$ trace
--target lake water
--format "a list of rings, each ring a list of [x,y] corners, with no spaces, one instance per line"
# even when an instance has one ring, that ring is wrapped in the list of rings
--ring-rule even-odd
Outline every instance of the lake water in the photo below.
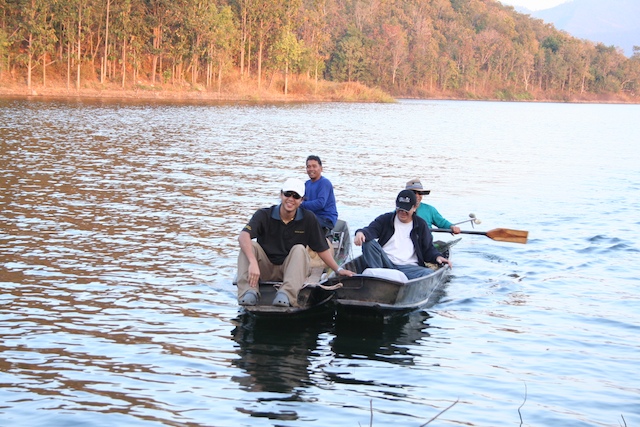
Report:
[[[640,426],[640,133],[638,105],[604,105],[430,101],[403,101],[393,104],[351,104],[223,105],[7,98],[0,101],[0,425],[49,426],[386,426],[420,426],[438,416],[430,425],[517,426]],[[304,161],[309,153],[322,156],[325,175],[334,183],[340,215],[353,231],[394,207],[394,195],[416,176],[433,192],[424,199],[454,223],[473,213],[483,221],[476,229],[510,228],[530,231],[528,244],[499,243],[483,236],[465,235],[452,252],[453,272],[436,305],[387,324],[335,323],[331,318],[293,324],[255,323],[241,316],[232,284],[238,250],[237,235],[255,209],[276,203],[280,184],[288,177],[306,179]]]

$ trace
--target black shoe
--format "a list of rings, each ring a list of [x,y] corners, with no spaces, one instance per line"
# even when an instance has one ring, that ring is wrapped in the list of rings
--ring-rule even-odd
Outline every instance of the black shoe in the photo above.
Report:
[[[243,295],[243,296],[238,299],[238,303],[241,305],[246,306],[255,306],[257,303],[259,298],[257,292],[253,290],[247,290]]]
[[[287,295],[283,292],[277,292],[274,299],[272,304],[275,306],[284,307],[289,307],[290,305],[289,299]]]

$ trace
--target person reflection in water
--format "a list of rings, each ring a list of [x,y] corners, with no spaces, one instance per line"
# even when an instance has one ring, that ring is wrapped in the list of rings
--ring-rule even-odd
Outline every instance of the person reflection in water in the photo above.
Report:
[[[272,303],[273,305],[287,307],[292,305],[296,306],[298,294],[310,272],[310,258],[307,250],[307,246],[317,253],[324,263],[338,274],[350,276],[355,273],[339,267],[333,257],[327,241],[314,214],[300,206],[305,192],[304,183],[297,179],[286,179],[280,191],[281,204],[259,209],[241,231],[238,239],[241,250],[238,259],[237,283],[239,304],[247,306],[256,305],[260,297],[258,281],[283,281]]]
[[[319,334],[329,331],[333,325],[331,321],[317,320],[313,322],[293,322],[287,321],[259,322],[246,315],[232,331],[233,340],[239,345],[236,349],[238,357],[233,359],[233,365],[242,371],[232,376],[232,380],[248,391],[255,392],[288,393],[304,393],[304,389],[312,382],[310,378],[310,359],[317,351]],[[281,419],[282,413],[278,412],[274,419]],[[284,329],[288,333],[281,333]],[[282,400],[290,399],[288,396]]]

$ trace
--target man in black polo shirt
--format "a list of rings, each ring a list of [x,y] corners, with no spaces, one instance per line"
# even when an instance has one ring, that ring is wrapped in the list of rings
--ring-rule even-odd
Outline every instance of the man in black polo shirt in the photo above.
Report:
[[[296,179],[287,179],[283,185],[280,194],[281,204],[257,210],[249,222],[240,233],[238,240],[241,248],[238,260],[238,274],[237,283],[239,305],[256,305],[259,299],[258,283],[260,279],[264,281],[284,281],[273,301],[274,306],[289,306],[296,303],[298,293],[309,274],[309,257],[306,247],[308,246],[317,253],[324,263],[339,274],[350,276],[355,273],[340,268],[335,261],[315,215],[311,212],[300,207],[305,191],[304,183]]]

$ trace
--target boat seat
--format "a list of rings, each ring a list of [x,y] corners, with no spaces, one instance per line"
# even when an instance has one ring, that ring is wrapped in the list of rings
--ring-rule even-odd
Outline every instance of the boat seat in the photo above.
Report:
[[[310,247],[307,246],[307,250],[310,258],[310,266],[311,268],[318,267],[327,267],[322,259],[318,256],[317,252],[313,251]],[[331,256],[334,257],[335,251],[334,247],[331,243],[329,239],[327,237],[327,243],[328,243]]]
[[[403,283],[405,283],[409,280],[403,272],[399,270],[388,268],[366,268],[362,273],[362,275],[371,277],[380,278],[391,280]]]
[[[350,240],[348,234],[348,229],[345,222],[341,220],[338,220],[334,229],[326,236],[327,243],[329,246],[331,256],[335,259],[337,255],[342,258],[347,256],[343,253],[344,249],[350,245]],[[307,248],[310,258],[310,268],[319,267],[327,268],[328,267],[320,258],[315,251],[308,247]],[[341,262],[337,258],[336,261]]]

